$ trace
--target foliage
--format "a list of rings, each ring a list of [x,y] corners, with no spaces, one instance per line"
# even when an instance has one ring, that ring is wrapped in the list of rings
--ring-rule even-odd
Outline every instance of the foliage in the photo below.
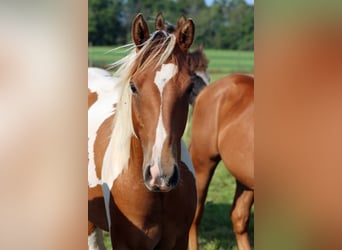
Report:
[[[141,12],[147,20],[151,31],[153,30],[155,16],[159,11],[163,12],[167,22],[174,24],[182,14],[193,19],[196,25],[196,36],[195,45],[202,44],[207,48],[226,49],[253,50],[254,44],[254,6],[248,5],[244,0],[215,0],[211,6],[207,6],[204,0],[167,0],[163,1],[145,0],[89,0],[88,15],[89,16],[88,25],[89,34],[88,39],[88,43],[94,45],[120,45],[128,43],[131,39],[131,23],[135,15]]]
[[[93,44],[99,45],[114,44],[119,44],[126,41],[122,37],[125,31],[122,20],[121,16],[122,4],[120,1],[100,0],[88,0],[88,43]]]

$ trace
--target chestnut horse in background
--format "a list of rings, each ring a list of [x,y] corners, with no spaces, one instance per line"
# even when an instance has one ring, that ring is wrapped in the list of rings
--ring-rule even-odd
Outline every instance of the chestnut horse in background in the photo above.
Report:
[[[187,120],[189,96],[191,91],[191,76],[187,61],[188,50],[193,41],[195,28],[191,18],[183,23],[172,35],[160,29],[150,35],[147,24],[140,13],[133,21],[132,33],[135,47],[129,55],[118,62],[117,81],[103,82],[89,86],[88,95],[88,238],[89,249],[103,249],[104,245],[100,241],[99,228],[110,232],[113,249],[140,249],[144,250],[161,249],[187,249],[189,230],[195,214],[197,197],[195,175],[186,146],[181,140]]]
[[[254,200],[254,78],[250,76],[234,74],[223,78],[208,86],[198,95],[193,112],[191,141],[189,150],[196,173],[198,200],[196,214],[190,231],[189,244],[189,250],[198,250],[198,238],[197,240],[198,229],[204,208],[204,203],[207,195],[208,187],[217,165],[222,160],[227,169],[236,178],[236,190],[231,212],[231,216],[239,250],[251,249],[247,231],[250,215],[250,210]]]

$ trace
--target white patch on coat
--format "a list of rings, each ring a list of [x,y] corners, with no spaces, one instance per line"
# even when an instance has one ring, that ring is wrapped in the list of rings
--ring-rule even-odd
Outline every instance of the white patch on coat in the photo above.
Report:
[[[101,229],[97,228],[89,235],[88,236],[88,250],[106,250],[103,240],[103,235]]]
[[[174,64],[168,63],[170,64],[163,64],[161,67],[160,71],[157,71],[154,81],[154,82],[157,86],[160,92],[161,97],[162,96],[162,92],[164,87],[169,80],[177,73],[178,67]]]
[[[88,186],[91,187],[101,184],[101,180],[97,177],[96,172],[96,168],[94,158],[94,145],[96,138],[98,129],[105,120],[109,117],[115,113],[114,104],[118,102],[121,94],[120,87],[117,83],[117,78],[113,77],[109,72],[102,69],[96,68],[88,68],[88,87],[91,92],[97,92],[97,99],[95,103],[89,108],[88,113]]]

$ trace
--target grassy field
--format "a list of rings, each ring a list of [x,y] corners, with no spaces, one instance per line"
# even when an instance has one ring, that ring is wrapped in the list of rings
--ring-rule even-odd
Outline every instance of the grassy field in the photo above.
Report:
[[[203,250],[237,250],[235,238],[229,213],[232,203],[235,190],[235,179],[229,174],[224,165],[220,163],[217,168],[211,183],[206,201],[204,214],[199,231],[200,248]],[[254,68],[254,52],[219,50],[205,49],[205,53],[209,61],[209,71],[212,82],[230,73],[246,73],[253,74]],[[106,68],[111,63],[123,57],[127,53],[122,49],[113,51],[113,47],[91,47],[88,51],[88,65]],[[254,242],[254,211],[253,209],[249,230],[251,241]],[[191,126],[191,121],[184,136],[185,142],[189,142]],[[108,249],[110,249],[110,242],[107,232],[105,238]]]
[[[205,53],[209,61],[209,71],[211,75],[211,80],[214,81],[228,74],[233,73],[253,73],[254,69],[254,52],[248,51],[239,51],[221,50],[205,49]],[[116,47],[90,47],[88,50],[88,66],[95,66],[105,68],[110,64],[118,60],[128,53],[123,49],[112,50]]]

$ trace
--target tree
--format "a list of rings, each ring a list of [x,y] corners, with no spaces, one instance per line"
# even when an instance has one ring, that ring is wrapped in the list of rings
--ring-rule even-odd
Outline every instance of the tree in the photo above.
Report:
[[[183,15],[194,20],[196,28],[196,37],[194,43],[195,46],[201,44],[208,48],[216,48],[249,50],[253,50],[254,46],[254,7],[246,4],[244,0],[215,0],[211,6],[206,6],[205,0],[167,0],[163,1],[147,0],[89,0],[88,42],[94,45],[122,45],[131,42],[131,27],[132,21],[136,14],[142,12],[149,26],[151,33],[154,28],[154,20],[158,12],[162,11],[167,21],[175,24],[180,16]]]
[[[119,44],[125,41],[124,37],[125,31],[124,27],[122,25],[122,16],[121,18],[122,3],[121,1],[109,0],[88,0],[88,14],[89,18],[88,25],[88,42],[94,45],[98,45]]]
[[[222,47],[230,49],[254,50],[254,7],[247,4],[242,0],[233,0],[229,2],[222,1],[221,6],[225,20],[225,21],[221,27],[222,41]]]

